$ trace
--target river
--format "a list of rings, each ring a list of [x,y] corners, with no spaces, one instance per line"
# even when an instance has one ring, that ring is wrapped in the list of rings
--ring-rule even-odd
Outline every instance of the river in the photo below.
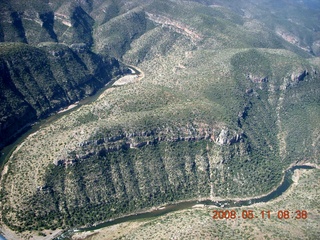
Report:
[[[145,212],[122,217],[99,224],[90,227],[77,229],[76,231],[91,231],[106,227],[125,222],[138,220],[142,219],[146,220],[164,215],[171,212],[187,209],[192,207],[197,204],[201,204],[223,208],[237,207],[248,206],[257,203],[265,203],[274,199],[282,195],[286,191],[287,191],[293,182],[292,177],[294,170],[301,169],[314,169],[315,167],[303,165],[295,166],[288,169],[285,173],[282,183],[273,191],[264,196],[256,198],[249,199],[236,201],[234,200],[212,201],[208,200],[202,201],[186,201],[173,204],[166,205],[165,207],[160,208],[153,211]],[[70,229],[54,239],[59,240],[65,240],[70,239],[73,234],[75,233],[75,229]]]
[[[248,206],[254,204],[254,203],[267,202],[276,198],[285,192],[291,185],[293,183],[292,176],[293,171],[297,169],[313,169],[314,167],[302,165],[300,166],[294,166],[287,170],[281,184],[275,190],[264,196],[257,198],[237,201],[233,200],[213,201],[205,200],[207,201],[187,201],[166,205],[165,207],[152,211],[140,213],[119,218],[96,225],[91,227],[78,229],[81,231],[90,231],[124,222],[142,219],[147,219],[161,216],[168,213],[175,211],[187,209],[197,204],[212,205],[223,208],[224,207],[235,207]],[[46,126],[54,121],[71,112],[78,109],[81,105],[89,104],[96,100],[105,90],[111,87],[115,80],[113,80],[95,94],[80,101],[77,106],[69,110],[55,114],[47,118],[36,123],[27,131],[16,140],[15,142],[1,150],[0,158],[1,170],[17,146],[20,144],[31,134]],[[69,239],[74,234],[74,230],[70,229],[54,239],[58,239],[56,240]],[[0,240],[5,238],[0,234]],[[138,70],[134,68],[134,70],[140,74]]]
[[[60,112],[52,113],[52,115],[44,119],[38,121],[25,127],[24,133],[19,136],[14,142],[0,150],[0,172],[2,172],[3,168],[16,148],[30,135],[36,132],[40,129],[59,119],[60,118],[65,115],[80,108],[81,106],[89,104],[97,100],[102,93],[109,88],[111,88],[114,82],[118,80],[118,77],[109,82],[102,88],[97,91],[94,95],[86,97],[86,98],[78,102],[76,106],[70,109],[65,108],[65,110]],[[130,65],[130,69],[133,69],[134,73],[138,76],[143,73],[136,68]],[[0,235],[0,240],[5,240],[4,236]]]
[[[91,103],[98,99],[101,94],[106,90],[109,88],[111,88],[115,81],[116,81],[120,78],[115,78],[107,83],[104,87],[98,90],[94,95],[86,97],[85,99],[79,101],[76,107],[74,107],[68,110],[64,110],[63,112],[55,113],[54,113],[50,116],[31,125],[25,129],[23,134],[18,137],[13,143],[3,148],[0,153],[0,167],[1,171],[15,149],[18,146],[31,134],[46,126],[55,121],[63,116],[68,114],[73,111],[77,110],[79,108],[83,105],[86,105]],[[140,74],[144,77],[144,73],[139,69],[135,68],[135,67],[130,65],[129,67],[133,70],[135,74],[132,75],[140,76]],[[128,74],[131,75],[133,74]]]

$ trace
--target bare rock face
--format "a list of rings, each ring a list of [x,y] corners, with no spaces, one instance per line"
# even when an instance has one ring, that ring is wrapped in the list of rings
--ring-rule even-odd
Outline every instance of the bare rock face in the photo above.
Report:
[[[256,83],[263,83],[268,82],[268,77],[266,76],[262,77],[260,76],[256,76],[250,73],[251,74],[248,74],[247,78],[253,82]]]
[[[256,0],[230,2],[213,9],[201,3],[206,1],[119,0],[27,1],[9,0],[0,2],[0,41],[21,43],[0,43],[0,143],[28,123],[92,94],[113,77],[126,73],[134,75],[134,71],[124,71],[121,62],[136,65],[144,71],[146,77],[138,84],[114,88],[102,94],[95,102],[64,116],[26,139],[14,153],[7,167],[5,178],[1,178],[1,220],[16,231],[69,228],[130,214],[139,210],[181,200],[212,197],[227,198],[256,196],[271,190],[281,182],[283,172],[291,163],[310,160],[317,162],[319,140],[317,115],[319,108],[318,102],[320,94],[319,59],[313,59],[303,40],[318,41],[318,36],[303,28],[293,33],[285,28],[273,33],[273,27],[285,20],[280,13],[277,22],[269,22],[269,8],[264,3],[260,10]],[[242,13],[241,2],[245,2],[245,19]],[[316,42],[313,47],[314,54],[320,46]]]
[[[61,165],[68,166],[80,162],[93,156],[104,156],[109,153],[125,149],[139,149],[145,146],[154,146],[162,142],[166,143],[197,142],[204,140],[208,140],[220,146],[225,145],[232,145],[238,143],[243,139],[244,133],[235,130],[231,130],[225,127],[221,129],[210,126],[201,125],[201,127],[196,127],[191,125],[177,128],[168,128],[160,130],[158,129],[154,129],[150,131],[146,131],[131,133],[124,132],[115,136],[105,136],[104,138],[93,140],[89,140],[79,143],[76,150],[77,154],[67,154],[61,153],[61,156],[53,161],[54,166]]]
[[[215,142],[219,145],[230,145],[240,141],[242,139],[243,133],[239,133],[241,134],[235,132],[233,133],[229,133],[231,132],[227,129],[222,129],[218,137]]]
[[[224,129],[220,132],[219,136],[216,141],[218,144],[223,145],[227,143],[229,133],[228,130]]]
[[[295,82],[303,81],[305,77],[309,74],[307,70],[303,70],[298,72],[292,73],[291,78],[292,81]]]

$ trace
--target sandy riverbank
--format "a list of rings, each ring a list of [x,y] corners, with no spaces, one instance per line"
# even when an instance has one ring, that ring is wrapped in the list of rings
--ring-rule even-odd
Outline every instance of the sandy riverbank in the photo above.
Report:
[[[143,213],[153,212],[153,211],[161,209],[165,209],[167,204],[167,206],[184,202],[186,203],[189,202],[200,201],[198,202],[210,200],[214,202],[223,201],[243,201],[257,199],[264,197],[268,195],[279,187],[277,186],[269,192],[268,193],[259,195],[254,197],[242,198],[236,198],[226,199],[214,197],[212,198],[193,198],[195,199],[177,201],[173,203],[162,204],[162,205],[157,207],[153,207],[145,211],[142,210],[138,212],[124,216],[120,217],[121,218]],[[294,190],[293,189],[297,184],[302,170],[303,171],[307,171],[302,169],[298,169],[294,171],[294,175],[292,176],[293,182],[293,184],[280,196],[267,202],[263,202],[251,204],[250,207],[261,206],[271,203],[274,201],[279,201],[283,199]],[[319,169],[318,165],[306,162],[302,164],[292,164],[285,170],[287,170],[295,166],[310,166]],[[217,208],[217,206],[201,204],[196,204],[191,208]],[[102,229],[105,229],[105,228],[101,228],[101,229],[96,230],[93,232],[98,232]],[[284,175],[280,184],[280,185],[283,183],[284,179]],[[232,208],[242,208],[240,207],[229,207]],[[248,208],[248,205],[244,207]],[[111,227],[106,227],[106,228],[107,229]]]
[[[144,77],[145,76],[144,72],[136,67],[134,67],[139,73],[137,74],[135,70],[131,68],[130,69],[132,73],[133,74],[126,75],[120,78],[116,81],[114,82],[112,86],[120,86],[132,83],[135,83],[141,81]],[[134,66],[129,66],[132,67]]]
[[[72,104],[68,106],[68,107],[57,112],[59,114],[65,112],[74,108],[77,106],[78,106],[78,102],[73,104]]]
[[[21,233],[17,233],[13,231],[6,226],[5,225],[1,225],[0,230],[1,235],[5,237],[8,240],[21,240],[25,239],[36,240],[50,240],[56,237],[62,233],[63,231],[60,229],[53,230],[49,230],[43,231],[46,236],[40,236],[37,231],[36,233],[35,231]]]

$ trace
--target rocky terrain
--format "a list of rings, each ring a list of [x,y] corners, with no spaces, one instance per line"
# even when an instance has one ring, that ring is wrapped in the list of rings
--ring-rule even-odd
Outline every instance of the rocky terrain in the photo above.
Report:
[[[90,239],[90,240],[107,239],[141,239],[162,238],[195,239],[237,239],[241,238],[248,239],[282,239],[286,238],[295,239],[316,239],[319,234],[319,212],[317,211],[319,204],[317,193],[319,186],[316,182],[319,178],[319,169],[312,170],[296,170],[293,176],[294,180],[294,184],[286,194],[268,203],[260,203],[249,207],[233,208],[219,208],[208,206],[200,206],[190,209],[171,213],[157,218],[123,223],[93,231],[77,233],[72,237],[73,240]],[[212,219],[214,210],[231,211],[235,211],[241,216],[242,211],[253,211],[257,218],[251,219]],[[304,209],[307,212],[306,219],[295,219],[295,217],[287,219],[278,219],[278,211],[289,210],[291,215],[300,209]],[[270,218],[267,217],[267,212],[262,219],[261,211],[265,212],[270,211]]]
[[[73,44],[70,48],[62,44],[50,43],[43,43],[35,47],[26,44],[16,43],[4,43],[0,45],[0,64],[1,72],[0,81],[1,87],[0,134],[1,135],[0,148],[13,139],[15,135],[37,119],[42,118],[85,97],[93,94],[113,78],[122,74],[122,70],[118,61],[111,58],[105,58],[98,55],[85,48]]]
[[[1,4],[4,10],[0,17],[1,66],[6,74],[1,74],[2,113],[1,130],[9,136],[26,123],[17,119],[34,120],[93,93],[112,78],[128,71],[120,62],[137,66],[143,73],[143,78],[123,85],[115,85],[104,92],[95,100],[43,127],[19,144],[8,160],[1,178],[1,206],[3,223],[16,231],[38,231],[90,224],[166,203],[184,199],[251,197],[268,192],[280,183],[283,172],[289,165],[306,162],[319,164],[320,142],[320,98],[319,54],[316,48],[320,30],[317,23],[319,4],[310,5],[299,2],[279,1],[278,5],[271,1],[210,1],[101,1],[34,1],[24,6],[12,0]]]

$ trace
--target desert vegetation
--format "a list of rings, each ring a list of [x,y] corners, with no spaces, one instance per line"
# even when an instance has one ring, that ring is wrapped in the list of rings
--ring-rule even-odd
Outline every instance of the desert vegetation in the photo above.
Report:
[[[317,12],[309,6],[300,7],[299,3],[280,3],[277,7],[267,0],[265,5],[253,5],[252,1],[233,1],[229,4],[218,1],[136,1],[98,1],[73,3],[61,1],[47,5],[32,1],[21,14],[15,14],[20,8],[12,1],[1,3],[5,10],[0,22],[3,32],[0,47],[0,66],[3,70],[1,90],[1,126],[9,126],[16,119],[34,120],[93,93],[111,79],[130,72],[125,64],[136,66],[143,72],[143,79],[119,86],[113,85],[96,99],[43,126],[19,144],[9,158],[1,182],[2,223],[19,232],[87,225],[178,200],[251,197],[269,192],[280,183],[284,170],[293,164],[313,163],[319,165],[319,98],[320,94],[319,59],[314,43],[319,40],[316,20]],[[194,237],[203,238],[211,234],[227,238],[236,234],[252,236],[260,228],[267,231],[264,221],[253,225],[247,223],[239,230],[239,222],[213,223],[203,219],[210,214],[202,209],[178,213],[169,221],[162,219],[162,224],[186,224],[181,216],[191,214],[195,224],[216,224],[206,232],[198,231]],[[264,238],[280,237],[280,228]],[[186,236],[191,229],[186,226],[181,231],[180,237]],[[156,223],[151,221],[143,229]],[[39,20],[43,27],[38,32]],[[170,237],[178,237],[171,231]],[[11,41],[18,41],[23,43],[7,43]],[[295,22],[290,16],[297,16]]]

